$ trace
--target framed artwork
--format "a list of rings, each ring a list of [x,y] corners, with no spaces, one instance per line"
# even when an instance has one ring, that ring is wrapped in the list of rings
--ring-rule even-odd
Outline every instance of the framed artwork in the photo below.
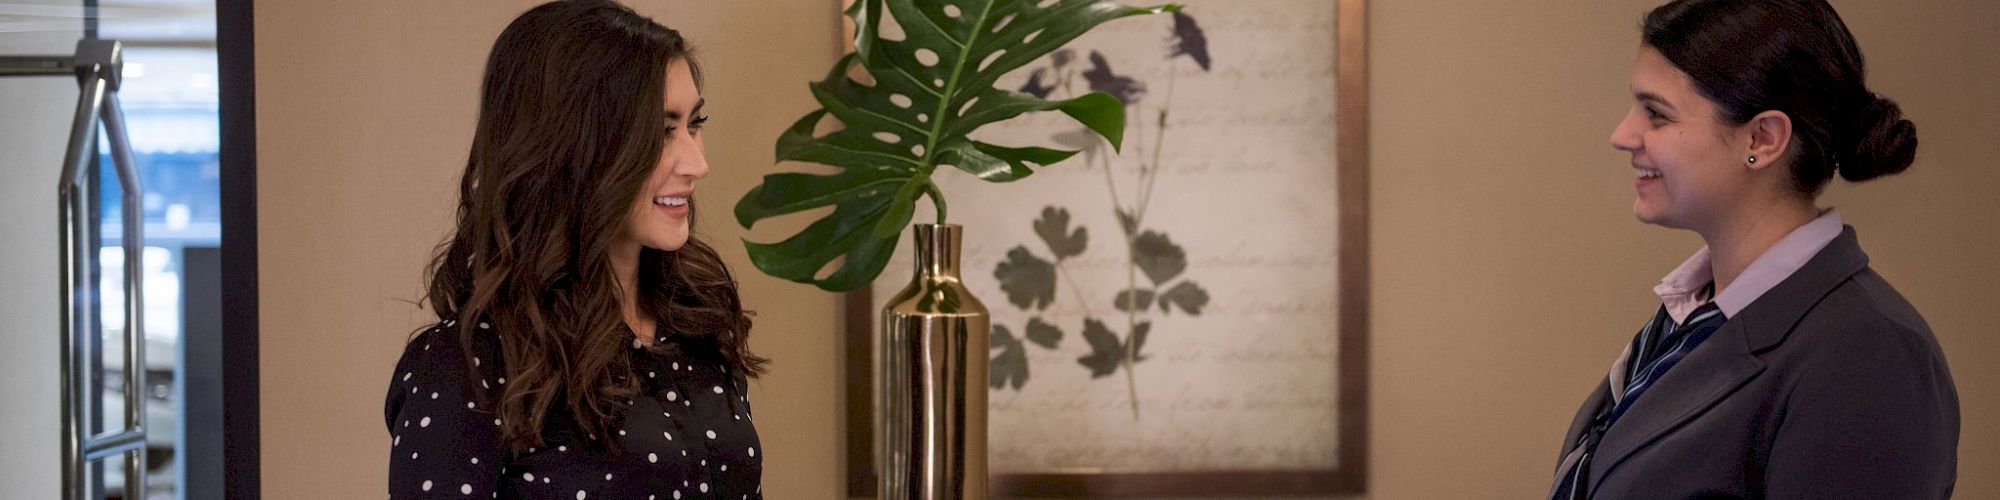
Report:
[[[1102,90],[1125,102],[1126,134],[1118,149],[1059,116],[1036,113],[988,126],[977,135],[988,142],[1083,151],[1014,183],[995,186],[948,168],[936,175],[951,204],[951,223],[964,226],[963,279],[992,313],[989,394],[989,459],[993,495],[1079,497],[1349,494],[1363,491],[1367,403],[1367,114],[1364,0],[1180,0],[1180,12],[1112,21],[1001,80],[998,86],[1054,100]],[[874,496],[876,473],[872,456],[870,348],[882,303],[909,282],[912,266],[906,241],[879,280],[845,298],[849,495]],[[914,220],[935,220],[924,210]]]

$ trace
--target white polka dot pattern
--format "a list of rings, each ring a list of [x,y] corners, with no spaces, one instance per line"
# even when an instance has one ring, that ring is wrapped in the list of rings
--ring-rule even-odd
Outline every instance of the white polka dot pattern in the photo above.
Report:
[[[392,375],[384,416],[398,460],[391,461],[389,492],[392,499],[457,498],[532,499],[648,498],[713,498],[760,499],[761,459],[756,433],[747,418],[746,386],[718,361],[721,356],[687,349],[631,349],[633,375],[641,384],[645,395],[616,406],[624,415],[613,438],[622,453],[606,457],[599,451],[603,441],[593,441],[581,432],[553,428],[544,431],[544,443],[523,453],[508,453],[502,439],[502,420],[493,412],[504,390],[506,372],[497,348],[499,329],[473,338],[474,355],[464,354],[455,326],[430,329],[412,340]],[[689,435],[705,437],[691,440],[676,439]]]

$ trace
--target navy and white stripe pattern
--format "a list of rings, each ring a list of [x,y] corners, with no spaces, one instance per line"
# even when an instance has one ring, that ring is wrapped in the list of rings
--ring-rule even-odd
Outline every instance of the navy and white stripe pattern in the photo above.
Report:
[[[1588,498],[1586,485],[1592,457],[1605,432],[1651,387],[1669,370],[1722,326],[1728,318],[1712,300],[1693,311],[1686,322],[1676,325],[1664,305],[1637,334],[1628,350],[1631,354],[1610,373],[1611,402],[1599,411],[1593,426],[1579,438],[1579,443],[1564,461],[1565,470],[1558,475],[1559,481],[1552,490],[1551,498],[1557,500],[1580,499]]]

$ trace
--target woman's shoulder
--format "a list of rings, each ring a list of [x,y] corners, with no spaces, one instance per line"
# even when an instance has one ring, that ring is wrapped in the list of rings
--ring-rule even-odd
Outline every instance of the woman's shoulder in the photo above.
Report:
[[[1801,321],[1801,329],[1810,326],[1816,331],[1828,332],[1820,338],[1831,347],[1868,351],[1892,348],[1914,351],[1910,354],[1927,355],[1936,348],[1936,341],[1929,325],[1913,305],[1881,276],[1871,269],[1864,269],[1828,293]]]
[[[446,320],[423,328],[410,337],[398,362],[398,374],[415,377],[415,371],[439,371],[444,368],[476,368],[485,367],[498,351],[498,338],[490,329],[479,327],[468,329],[454,320]]]
[[[471,401],[491,398],[478,396],[494,393],[504,381],[504,371],[500,369],[498,339],[490,330],[475,327],[469,330],[455,321],[447,320],[422,329],[410,338],[393,372],[386,396],[385,413],[392,418],[404,403],[413,398],[437,399],[446,396]]]
[[[390,437],[389,490],[395,498],[441,495],[484,497],[473,493],[495,491],[500,486],[499,475],[507,460],[501,435],[501,418],[496,414],[502,371],[492,348],[497,342],[490,333],[466,329],[449,320],[423,328],[410,338],[388,386],[383,420]],[[434,489],[434,482],[443,487]]]
[[[1893,453],[1948,451],[1958,425],[1959,405],[1955,383],[1942,351],[1929,326],[1906,299],[1871,269],[1863,269],[1825,295],[1799,320],[1782,345],[1760,356],[1785,387],[1783,425],[1801,432],[1838,436],[1837,442],[1872,443],[1850,447]],[[1897,418],[1878,418],[1893,413]]]
[[[1814,378],[1840,379],[1847,383],[1863,383],[1900,378],[1949,380],[1943,353],[1929,325],[1912,305],[1883,278],[1870,269],[1864,269],[1830,291],[1801,318],[1788,336],[1784,346],[1773,361],[1792,366]]]

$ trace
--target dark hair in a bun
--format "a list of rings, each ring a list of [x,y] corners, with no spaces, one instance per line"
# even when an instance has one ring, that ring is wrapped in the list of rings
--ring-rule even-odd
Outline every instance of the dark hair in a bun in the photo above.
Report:
[[[1907,169],[1913,161],[1918,144],[1914,123],[1902,117],[1899,106],[1891,100],[1877,97],[1870,102],[1861,114],[1860,126],[1852,143],[1852,150],[1848,156],[1844,156],[1837,171],[1841,177],[1851,182],[1860,182],[1886,175],[1899,173]]]
[[[1845,24],[1825,0],[1674,0],[1647,13],[1642,28],[1643,41],[1688,75],[1702,94],[1717,104],[1722,119],[1738,125],[1767,110],[1778,110],[1791,118],[1794,132],[1791,171],[1795,190],[1804,197],[1815,197],[1836,172],[1847,181],[1858,182],[1905,171],[1912,163],[1918,143],[1914,124],[1902,116],[1899,105],[1866,89],[1863,57]]]

